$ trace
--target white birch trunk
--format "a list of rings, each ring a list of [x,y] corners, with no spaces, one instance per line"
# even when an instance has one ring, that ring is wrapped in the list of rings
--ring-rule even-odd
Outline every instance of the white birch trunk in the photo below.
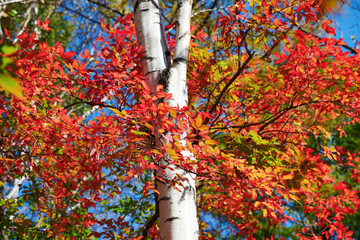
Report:
[[[167,68],[169,72],[168,79],[167,93],[172,94],[172,98],[167,103],[172,107],[183,107],[188,105],[187,85],[186,74],[189,45],[191,36],[190,29],[190,21],[192,0],[182,0],[179,7],[177,28],[176,43],[173,64],[169,58],[169,52],[162,26],[160,11],[160,4],[159,0],[136,0],[134,4],[134,15],[137,39],[142,47],[145,55],[141,62],[144,74],[150,87],[151,94],[155,94],[160,78],[161,73]],[[167,159],[163,159],[160,163],[161,166],[166,167],[165,174],[158,171],[157,176],[163,179],[166,183],[158,182],[157,187],[159,195],[160,235],[160,239],[165,240],[193,240],[198,239],[199,231],[197,219],[196,202],[195,176],[188,172],[171,164]],[[171,186],[170,181],[177,178],[177,173],[189,181],[183,182],[183,186],[177,186],[181,191],[176,190]],[[183,157],[191,157],[191,153],[187,152],[183,152]],[[161,142],[157,141],[156,145],[161,149]],[[181,136],[184,138],[186,133]]]

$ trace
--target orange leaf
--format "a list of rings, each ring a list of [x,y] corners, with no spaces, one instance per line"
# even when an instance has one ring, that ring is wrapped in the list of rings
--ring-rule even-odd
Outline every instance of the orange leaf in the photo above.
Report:
[[[255,200],[257,199],[257,194],[256,190],[252,190],[252,199]]]

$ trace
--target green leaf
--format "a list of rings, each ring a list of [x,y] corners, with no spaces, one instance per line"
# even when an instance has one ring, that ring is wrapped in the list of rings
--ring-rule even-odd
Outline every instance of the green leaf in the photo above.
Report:
[[[10,13],[11,18],[12,17],[15,17],[18,13],[15,9],[12,9]]]
[[[0,87],[9,92],[20,98],[23,98],[22,89],[20,84],[14,79],[10,76],[5,74],[0,74]]]
[[[5,69],[7,65],[11,63],[12,61],[12,59],[4,57],[3,59],[2,57],[2,63],[0,67],[1,69]]]
[[[4,54],[10,54],[15,52],[16,50],[16,48],[12,46],[4,45],[1,49]]]

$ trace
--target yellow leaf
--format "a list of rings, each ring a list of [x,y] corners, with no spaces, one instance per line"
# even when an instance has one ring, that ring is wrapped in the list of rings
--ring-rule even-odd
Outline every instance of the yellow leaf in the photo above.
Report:
[[[297,201],[301,200],[300,199],[299,197],[295,195],[289,194],[289,197],[294,200]]]
[[[202,119],[201,115],[198,115],[196,119],[196,127],[199,128],[202,124]]]
[[[288,194],[285,194],[284,197],[285,198],[287,202],[289,202],[289,198]]]
[[[270,167],[268,167],[265,169],[265,173],[271,173],[272,172],[272,168]]]
[[[169,108],[168,111],[171,116],[175,118],[176,118],[177,114],[177,111],[175,109]]]
[[[113,108],[110,109],[118,116],[121,116],[121,112],[117,109]]]
[[[210,140],[206,140],[205,143],[205,144],[212,145],[217,145],[218,143],[219,142],[213,139],[208,139]]]
[[[115,235],[114,236],[120,239],[122,237],[114,232],[111,232]]]
[[[266,209],[262,209],[263,213],[263,217],[265,217],[265,219],[268,215],[268,213]]]
[[[145,125],[146,127],[150,129],[154,129],[154,127],[150,124],[146,122]]]
[[[9,92],[20,98],[23,98],[22,89],[21,85],[14,79],[9,75],[4,74],[0,74],[0,87]]]
[[[67,66],[70,70],[71,73],[73,70],[73,66],[70,64],[64,63],[66,67]],[[99,63],[98,61],[97,63]],[[96,61],[95,60],[95,62],[96,62]]]
[[[293,179],[294,178],[293,174],[286,174],[288,175],[284,175],[283,178],[285,180]]]
[[[319,125],[319,126],[316,127],[327,137],[327,138],[331,140],[331,135],[324,127]]]
[[[152,152],[155,154],[162,154],[159,150],[155,149],[151,149],[151,153]]]
[[[175,160],[179,158],[178,157],[176,153],[173,149],[169,148],[167,150],[168,154],[172,157],[171,158]]]
[[[252,9],[254,6],[254,0],[250,0],[249,3],[249,5]]]

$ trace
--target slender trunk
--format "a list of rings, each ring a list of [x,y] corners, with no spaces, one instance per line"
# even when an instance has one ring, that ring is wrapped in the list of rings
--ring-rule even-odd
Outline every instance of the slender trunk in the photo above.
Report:
[[[137,38],[144,51],[144,57],[141,62],[151,93],[155,94],[160,80],[160,76],[167,78],[161,81],[166,81],[167,87],[167,93],[172,94],[172,98],[167,103],[172,107],[183,107],[188,105],[186,74],[189,45],[191,36],[190,30],[191,0],[182,0],[179,7],[177,27],[176,44],[173,63],[169,57],[170,55],[162,26],[159,0],[137,0],[134,4],[134,14]],[[165,173],[158,171],[157,176],[163,179],[165,183],[159,181],[156,188],[159,192],[160,238],[166,240],[186,239],[187,240],[198,239],[199,232],[197,219],[196,202],[195,176],[192,174],[170,163],[168,159],[164,158],[159,164],[165,168]],[[183,182],[183,187],[177,186],[180,190],[176,190],[171,186],[170,181],[176,178],[178,174],[189,181]],[[191,157],[191,153],[185,151],[182,153],[184,157]],[[159,141],[155,144],[160,148],[162,143]],[[168,74],[162,74],[165,70]],[[183,139],[186,133],[182,134]]]

